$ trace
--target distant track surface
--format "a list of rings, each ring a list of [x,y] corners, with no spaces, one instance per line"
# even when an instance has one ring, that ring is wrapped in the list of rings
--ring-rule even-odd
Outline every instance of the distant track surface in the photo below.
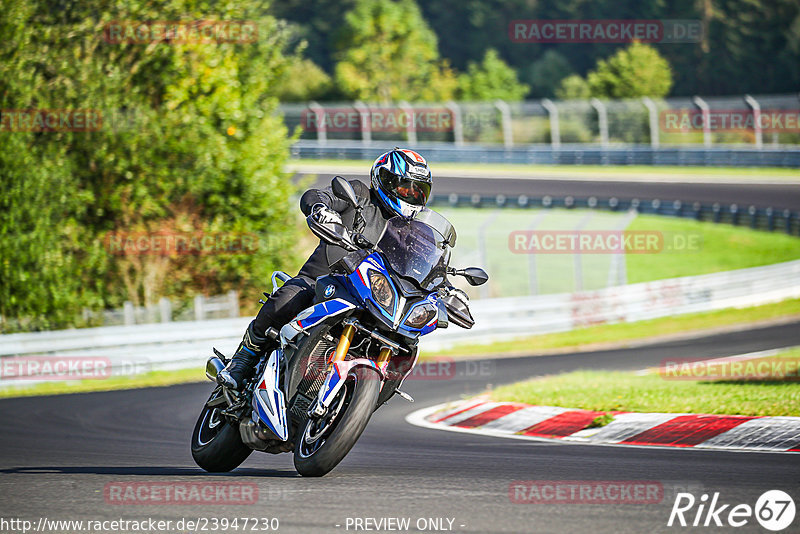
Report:
[[[483,391],[487,386],[512,382],[530,376],[565,372],[581,368],[631,370],[657,364],[666,358],[707,358],[800,344],[800,323],[626,349],[562,355],[459,362],[456,375],[439,380],[414,380],[405,389],[418,400],[413,406],[397,397],[377,411],[363,436],[342,464],[322,480],[297,477],[289,454],[276,456],[254,453],[236,472],[209,476],[194,465],[189,452],[190,432],[211,384],[197,384],[113,392],[0,400],[0,517],[36,520],[42,516],[52,519],[170,519],[206,517],[278,517],[282,533],[346,532],[347,518],[410,517],[413,525],[418,518],[452,518],[454,532],[553,532],[632,533],[673,531],[666,527],[676,488],[691,488],[699,499],[701,492],[720,492],[720,503],[754,504],[759,495],[770,488],[786,490],[800,503],[800,462],[792,455],[661,449],[630,449],[521,441],[429,430],[405,424],[404,417],[415,409]],[[608,480],[659,481],[667,493],[663,502],[649,505],[515,504],[509,500],[509,485],[515,480]],[[117,482],[194,482],[215,481],[255,483],[259,489],[259,504],[250,506],[145,505],[131,506],[106,504],[103,494],[106,483]],[[762,532],[754,519],[738,532]]]
[[[800,188],[797,184],[719,183],[694,183],[690,181],[678,183],[626,181],[625,176],[605,181],[592,181],[548,179],[540,177],[535,179],[515,178],[502,178],[480,179],[435,175],[434,180],[434,194],[448,194],[452,193],[490,195],[503,194],[507,196],[526,195],[532,197],[544,196],[585,198],[595,196],[601,199],[616,197],[621,200],[639,199],[644,200],[659,199],[663,202],[681,200],[684,204],[696,202],[711,204],[718,202],[723,205],[738,204],[742,209],[753,205],[759,208],[789,209],[794,210],[800,209]],[[327,186],[335,174],[316,174],[316,184]],[[344,174],[349,178],[358,178],[368,183],[367,174],[359,175]],[[296,175],[300,177],[312,173]]]

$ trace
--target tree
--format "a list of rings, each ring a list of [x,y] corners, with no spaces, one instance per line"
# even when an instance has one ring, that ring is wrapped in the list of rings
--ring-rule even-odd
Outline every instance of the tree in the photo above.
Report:
[[[447,63],[439,59],[436,36],[423,19],[416,3],[412,0],[358,0],[354,8],[348,12],[336,46],[338,62],[335,68],[335,77],[337,86],[347,98],[387,102],[400,100],[419,101],[437,101],[450,99],[456,86],[455,76]]]
[[[470,63],[467,72],[458,76],[459,88],[458,92],[460,100],[475,101],[486,101],[500,99],[511,101],[521,100],[528,92],[529,86],[518,81],[516,71],[507,65],[499,56],[496,50],[490,49],[485,52],[483,60],[480,64]]]
[[[85,131],[2,132],[0,235],[0,316],[25,318],[27,329],[72,325],[82,307],[118,307],[126,299],[145,305],[166,296],[184,299],[196,293],[214,294],[230,289],[260,291],[271,269],[296,267],[292,246],[297,231],[288,200],[295,189],[283,171],[291,139],[279,115],[273,90],[287,68],[287,34],[273,18],[263,16],[265,5],[219,7],[215,17],[221,20],[256,20],[259,38],[247,43],[103,43],[105,25],[118,20],[196,20],[208,18],[206,4],[192,0],[172,0],[155,7],[141,0],[119,0],[110,11],[102,0],[68,3],[14,0],[5,2],[0,14],[0,27],[9,39],[0,40],[0,109],[90,109],[102,113],[102,128]],[[206,236],[250,234],[257,245],[239,253],[116,255],[106,240],[109,235],[144,233],[148,236],[174,232]]]
[[[783,93],[795,92],[800,84],[800,3],[796,0],[643,0],[535,0],[437,0],[419,3],[426,22],[436,32],[440,56],[448,59],[455,69],[464,71],[470,62],[480,61],[488,48],[495,48],[507,63],[519,72],[521,80],[531,85],[534,96],[539,90],[530,75],[533,63],[542,60],[547,51],[555,50],[564,57],[575,72],[583,76],[596,65],[597,61],[613,54],[620,45],[603,43],[537,45],[512,42],[508,35],[509,21],[526,19],[549,20],[567,19],[574,20],[679,20],[700,21],[703,29],[701,41],[657,45],[659,51],[669,62],[673,70],[674,84],[671,95],[713,95]],[[333,49],[331,35],[343,25],[344,13],[350,10],[357,0],[280,0],[272,9],[278,18],[291,20],[302,28],[302,37],[309,42],[308,56],[327,72],[333,72]],[[755,65],[760,76],[751,75]]]
[[[555,92],[555,96],[561,100],[588,100],[591,96],[591,91],[587,83],[583,78],[576,74],[574,74],[567,77],[562,80],[560,86]]]
[[[282,102],[300,102],[321,99],[332,89],[332,79],[311,60],[295,57],[287,69],[284,75],[274,89],[275,96]]]
[[[588,73],[587,80],[592,96],[600,98],[609,98],[616,99],[641,97],[645,96],[654,97],[663,97],[669,94],[672,84],[672,73],[669,63],[651,46],[635,42],[628,47],[620,50],[607,60],[600,60],[594,70]]]
[[[574,72],[568,60],[561,54],[553,49],[548,49],[541,58],[534,62],[529,68],[524,70],[523,74],[525,81],[531,85],[531,95],[538,97],[552,97],[560,86],[562,81]]]

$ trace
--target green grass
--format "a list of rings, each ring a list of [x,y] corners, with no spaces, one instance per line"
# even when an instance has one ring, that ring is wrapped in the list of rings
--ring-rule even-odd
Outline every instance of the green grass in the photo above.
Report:
[[[632,166],[569,165],[488,164],[478,163],[430,162],[432,168],[435,172],[467,170],[503,171],[513,173],[528,174],[540,172],[547,175],[561,174],[565,175],[587,173],[594,175],[634,175],[695,176],[699,175],[714,176],[729,176],[779,178],[800,178],[800,169],[765,167],[753,168],[731,167],[695,167],[673,166],[648,166],[640,165]],[[363,167],[366,175],[373,161],[334,159],[294,159],[289,161],[289,166],[320,167],[320,170],[340,166],[348,166]]]
[[[777,303],[737,309],[728,309],[710,312],[695,313],[635,322],[593,326],[560,333],[547,334],[488,344],[459,345],[446,350],[422,354],[426,358],[441,356],[466,356],[498,354],[526,354],[559,351],[589,347],[600,344],[624,344],[628,342],[645,340],[652,337],[695,332],[726,326],[739,325],[800,314],[800,299],[790,299]]]
[[[627,214],[587,210],[545,209],[532,210],[512,209],[495,210],[468,208],[443,208],[438,210],[454,224],[459,236],[451,264],[455,266],[465,266],[483,263],[490,275],[489,296],[497,297],[552,293],[571,292],[577,290],[575,279],[576,259],[572,254],[538,254],[514,253],[509,247],[509,236],[512,231],[530,229],[534,223],[536,230],[570,230],[582,223],[584,230],[607,230],[623,228]],[[606,286],[612,256],[605,254],[584,254],[579,257],[582,276],[582,289],[598,289]],[[478,240],[479,230],[484,227],[485,234],[486,259],[482,260],[479,251]],[[474,296],[478,291],[470,291]]]
[[[667,237],[672,236],[696,236],[700,248],[695,251],[664,251],[654,254],[626,254],[628,284],[676,277],[696,275],[753,267],[794,260],[800,258],[800,238],[777,232],[773,233],[728,225],[677,218],[648,215],[639,215],[626,229],[630,231],[658,231]]]
[[[788,380],[707,381],[685,380],[667,380],[656,374],[639,375],[623,372],[595,371],[577,371],[569,373],[533,379],[497,388],[491,394],[493,400],[611,412],[615,411],[718,414],[764,416],[800,416],[800,389],[796,381]],[[784,358],[800,358],[800,347],[783,353]],[[594,425],[599,427],[608,422],[607,418]]]
[[[27,386],[20,382],[19,387],[9,387],[0,389],[0,398],[78,393],[167,386],[176,384],[207,381],[202,365],[195,368],[167,371],[156,371],[129,377],[113,377],[106,379],[95,379],[75,381],[57,381],[43,382]]]
[[[570,230],[579,226],[586,231],[626,230],[631,231],[658,231],[664,238],[664,249],[650,253],[628,253],[624,257],[627,283],[633,283],[746,268],[800,259],[800,239],[778,232],[769,232],[680,218],[640,214],[627,223],[627,214],[595,210],[541,209],[488,209],[439,207],[439,211],[453,223],[458,232],[459,238],[450,263],[455,266],[483,264],[491,276],[488,286],[489,296],[500,297],[569,292],[607,287],[613,254],[538,254],[516,253],[509,246],[509,237],[513,231],[538,230]],[[485,237],[485,259],[480,256],[478,237],[482,227]],[[697,247],[680,249],[670,245],[683,243],[690,237]],[[467,289],[475,297],[480,290]]]

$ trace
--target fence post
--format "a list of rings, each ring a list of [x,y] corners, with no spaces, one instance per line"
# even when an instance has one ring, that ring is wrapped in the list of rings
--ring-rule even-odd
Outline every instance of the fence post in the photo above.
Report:
[[[368,106],[364,103],[360,101],[356,101],[353,106],[359,114],[361,135],[363,144],[367,144],[371,142],[371,118]]]
[[[486,237],[486,233],[489,228],[501,213],[500,209],[494,211],[478,229],[477,235],[478,241],[479,265],[488,270],[488,259]],[[488,298],[490,295],[488,284],[480,285],[479,293],[481,298]]]
[[[607,111],[605,104],[596,98],[592,98],[590,102],[592,106],[597,111],[598,117],[599,131],[601,139],[601,144],[604,148],[608,146],[609,142]]]
[[[574,291],[578,292],[584,290],[582,263],[582,252],[578,246],[578,250],[573,252],[574,282]],[[578,221],[577,225],[573,229],[577,234],[579,239],[580,232],[587,226],[595,215],[595,212],[590,212]]]
[[[745,101],[752,110],[753,111],[755,142],[756,147],[760,149],[763,147],[763,138],[760,120],[761,110],[760,105],[755,98],[748,94],[744,98]]]
[[[227,295],[228,299],[230,313],[230,317],[234,318],[239,316],[239,306],[238,295],[235,290],[230,290]]]
[[[536,261],[536,254],[532,251],[528,251],[529,288],[529,294],[534,295],[538,294],[538,281]],[[545,210],[541,210],[531,222],[527,229],[530,230],[535,230],[543,219],[547,216],[547,212]]]
[[[204,318],[204,299],[203,295],[196,295],[194,298],[194,313],[196,321],[202,321]]]
[[[457,147],[463,145],[463,126],[460,108],[457,103],[453,101],[448,101],[445,106],[451,111],[453,118],[453,125],[454,143]]]
[[[622,286],[627,284],[626,257],[627,252],[623,243],[624,233],[626,229],[638,215],[637,210],[629,210],[619,226],[615,230],[619,232],[620,236],[620,248],[612,255],[609,270],[607,282],[607,286]]]
[[[124,324],[127,325],[131,325],[135,324],[135,309],[133,303],[130,301],[125,301],[123,306],[123,310]]]
[[[160,318],[162,323],[166,323],[171,322],[172,318],[172,310],[171,303],[168,298],[163,297],[159,300]]]
[[[710,113],[710,109],[707,103],[699,96],[694,96],[693,101],[697,107],[701,110],[703,118],[703,138],[705,147],[710,147],[711,145]]]
[[[313,111],[316,117],[317,129],[317,142],[321,145],[325,145],[327,141],[327,129],[325,121],[325,112],[323,107],[315,101],[311,101],[308,105],[309,109]]]
[[[659,136],[658,114],[656,106],[652,99],[648,97],[643,97],[642,102],[648,110],[649,119],[650,139],[652,148],[658,148],[660,143]]]
[[[500,113],[501,114],[503,138],[505,148],[511,148],[513,145],[513,134],[512,129],[510,107],[507,102],[500,99],[496,99],[494,104]]]
[[[560,147],[559,117],[557,108],[553,102],[549,99],[546,98],[541,100],[542,105],[548,113],[550,122],[551,132],[551,146],[556,149]]]
[[[414,111],[412,106],[406,101],[399,101],[399,108],[407,115],[408,121],[406,127],[406,131],[408,139],[408,144],[412,146],[417,144],[416,126],[414,119]]]

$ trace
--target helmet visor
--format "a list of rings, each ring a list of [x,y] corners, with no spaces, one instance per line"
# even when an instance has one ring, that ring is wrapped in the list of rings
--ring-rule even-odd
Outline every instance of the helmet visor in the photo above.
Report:
[[[389,193],[398,199],[413,205],[424,206],[430,196],[431,186],[429,182],[406,177],[400,177],[389,171],[385,168],[380,168],[380,180],[385,192]]]
[[[429,183],[422,182],[414,180],[401,179],[393,191],[397,198],[413,205],[425,206],[430,194],[431,187]]]

